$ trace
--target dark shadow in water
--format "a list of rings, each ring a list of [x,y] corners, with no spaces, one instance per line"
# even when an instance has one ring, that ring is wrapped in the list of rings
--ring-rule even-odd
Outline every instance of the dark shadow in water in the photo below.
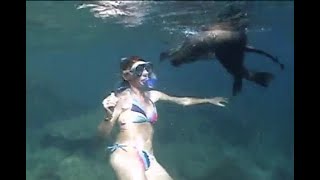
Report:
[[[83,103],[63,97],[53,86],[50,81],[46,82],[35,80],[27,80],[26,93],[26,100],[27,98],[26,107],[26,114],[27,126],[33,128],[37,128],[41,127],[45,123],[54,121],[54,120],[71,118],[74,115],[79,114],[79,112],[83,113],[88,111],[89,107]]]
[[[41,172],[37,177],[36,175],[36,179],[39,180],[62,180],[61,176],[57,174],[57,171],[50,168],[49,168],[47,169],[46,169],[42,171]]]
[[[272,179],[275,180],[292,180],[294,179],[293,175],[294,174],[287,169],[288,168],[282,167],[278,166],[280,167],[275,168],[272,174]]]
[[[84,155],[91,158],[96,156],[96,151],[102,148],[103,148],[104,143],[101,139],[94,137],[87,138],[71,139],[66,138],[62,136],[46,134],[40,141],[40,146],[43,148],[54,147],[62,150],[69,154],[69,153],[72,154],[76,152],[79,152]]]
[[[248,172],[250,171],[248,168],[244,167],[238,162],[234,159],[229,157],[221,161],[216,167],[209,171],[208,172],[207,174],[201,177],[197,178],[197,180],[207,180],[211,179],[228,180],[252,180],[254,179],[252,175]]]

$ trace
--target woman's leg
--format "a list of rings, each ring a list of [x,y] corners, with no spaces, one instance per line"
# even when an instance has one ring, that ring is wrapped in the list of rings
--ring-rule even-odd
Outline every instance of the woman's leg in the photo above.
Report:
[[[173,179],[168,173],[157,161],[153,156],[151,159],[150,157],[150,167],[146,172],[146,176],[148,180],[173,180]]]
[[[110,162],[118,180],[147,180],[145,173],[144,165],[140,162],[139,156],[136,149],[128,147],[126,147],[125,150],[119,148],[112,153],[110,157]]]

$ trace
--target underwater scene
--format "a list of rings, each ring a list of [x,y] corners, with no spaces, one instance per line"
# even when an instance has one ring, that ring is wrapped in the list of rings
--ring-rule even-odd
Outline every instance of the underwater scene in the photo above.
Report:
[[[294,180],[294,1],[288,1],[30,1],[26,1],[26,180],[114,180],[121,179],[228,180]],[[122,98],[123,92],[116,93],[111,119],[107,119],[108,110],[105,99],[122,87],[125,80],[130,98],[134,98],[135,90],[141,86],[141,92],[147,92],[148,101],[137,103],[137,110],[133,109],[134,101],[130,101],[130,108],[113,120],[120,104],[129,104]],[[99,134],[100,125],[116,122],[107,137],[101,138]],[[139,57],[130,67],[123,64],[135,57]],[[127,142],[123,146],[116,142]]]

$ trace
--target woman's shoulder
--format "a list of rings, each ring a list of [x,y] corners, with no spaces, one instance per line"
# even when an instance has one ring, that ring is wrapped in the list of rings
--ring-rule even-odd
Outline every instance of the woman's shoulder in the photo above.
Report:
[[[162,93],[163,92],[161,92],[157,90],[150,90],[146,92],[146,96],[150,99],[152,100],[150,101],[157,102],[158,101]]]
[[[129,90],[126,90],[122,91],[123,92],[117,94],[118,101],[117,105],[122,107],[122,109],[127,109],[131,107],[132,103],[132,97]]]
[[[120,97],[118,98],[122,97],[126,97],[130,95],[130,89],[126,89],[122,91],[117,93],[117,97]]]

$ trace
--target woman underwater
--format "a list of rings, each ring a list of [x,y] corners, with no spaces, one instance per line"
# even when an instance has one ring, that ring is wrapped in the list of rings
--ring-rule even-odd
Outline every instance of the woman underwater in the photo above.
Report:
[[[159,101],[167,101],[185,106],[207,103],[213,104],[222,107],[227,103],[227,99],[222,97],[208,98],[178,97],[170,96],[162,92],[145,88],[150,82],[154,76],[152,64],[137,56],[131,56],[133,57],[121,59],[120,68],[122,75],[122,85],[118,92],[116,92],[116,97],[113,93],[103,100],[103,104],[108,116],[99,126],[98,130],[106,136],[110,134],[112,128],[116,123],[120,126],[120,130],[116,137],[116,140],[113,146],[107,147],[112,153],[109,160],[118,180],[124,180],[134,179],[141,180],[171,180],[172,178],[168,173],[157,161],[153,153],[153,126],[158,119],[157,109],[155,103]]]

